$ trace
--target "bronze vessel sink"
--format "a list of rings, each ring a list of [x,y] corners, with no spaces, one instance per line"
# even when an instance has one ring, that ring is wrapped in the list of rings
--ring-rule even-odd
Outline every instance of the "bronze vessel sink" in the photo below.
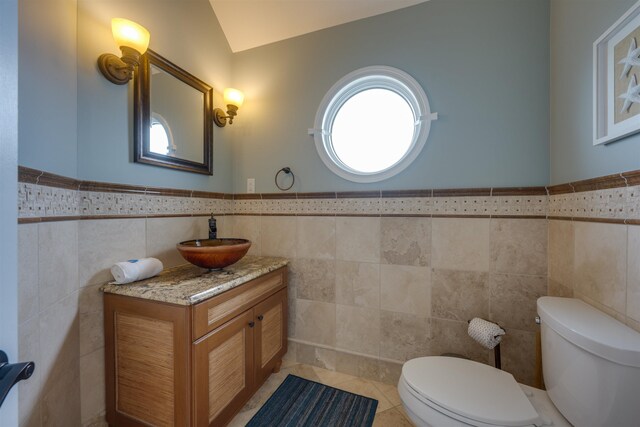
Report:
[[[183,258],[190,263],[203,268],[212,269],[220,269],[235,263],[245,256],[251,245],[251,241],[244,239],[222,238],[216,239],[203,239],[191,240],[178,243],[176,246]]]

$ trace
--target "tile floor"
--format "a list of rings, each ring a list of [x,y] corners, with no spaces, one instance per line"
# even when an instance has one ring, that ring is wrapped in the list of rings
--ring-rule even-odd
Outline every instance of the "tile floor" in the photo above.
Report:
[[[395,385],[390,385],[312,366],[284,361],[280,373],[271,375],[265,383],[247,403],[241,411],[230,423],[228,427],[243,427],[254,415],[284,380],[288,374],[291,374],[330,386],[378,400],[378,405],[373,427],[409,427],[413,426],[405,414]]]

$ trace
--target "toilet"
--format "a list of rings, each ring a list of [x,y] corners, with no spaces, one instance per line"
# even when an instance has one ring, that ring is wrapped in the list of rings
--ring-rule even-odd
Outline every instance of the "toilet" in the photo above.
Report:
[[[640,334],[609,316],[582,301],[573,298],[543,297],[538,299],[537,309],[541,322],[542,362],[546,391],[518,384],[511,374],[481,363],[457,358],[435,356],[418,358],[407,361],[403,366],[398,389],[404,408],[416,426],[446,427],[461,426],[493,427],[498,426],[530,426],[625,427],[640,426]]]

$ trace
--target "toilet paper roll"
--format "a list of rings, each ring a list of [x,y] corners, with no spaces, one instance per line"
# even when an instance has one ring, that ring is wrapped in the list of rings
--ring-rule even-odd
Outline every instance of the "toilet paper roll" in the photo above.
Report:
[[[145,259],[131,260],[123,262],[119,262],[112,266],[111,271],[116,284],[124,284],[152,277],[160,273],[163,269],[163,265],[161,261],[155,258],[143,258]]]
[[[480,318],[474,318],[469,322],[468,329],[468,334],[476,341],[487,349],[492,349],[498,345],[501,341],[506,332],[498,325]]]

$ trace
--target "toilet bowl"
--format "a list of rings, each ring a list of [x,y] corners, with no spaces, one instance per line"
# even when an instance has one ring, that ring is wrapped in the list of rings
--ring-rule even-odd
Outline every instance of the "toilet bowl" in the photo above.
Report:
[[[511,374],[480,363],[464,359],[436,356],[413,359],[404,364],[398,386],[398,390],[405,410],[414,423],[418,426],[449,427],[468,426],[486,427],[505,426],[523,427],[552,425],[561,427],[570,425],[552,404],[544,391],[518,384]]]
[[[623,427],[637,427],[640,419],[640,406],[637,399],[640,394],[640,334],[630,328],[582,301],[570,298],[543,297],[538,300],[537,307],[541,322],[541,333],[543,372],[547,391],[539,390],[517,383],[511,374],[484,364],[464,359],[438,356],[424,357],[409,360],[403,366],[398,388],[402,403],[408,415],[417,426],[443,427],[460,426],[492,427],[499,426],[524,427],[534,426]]]

